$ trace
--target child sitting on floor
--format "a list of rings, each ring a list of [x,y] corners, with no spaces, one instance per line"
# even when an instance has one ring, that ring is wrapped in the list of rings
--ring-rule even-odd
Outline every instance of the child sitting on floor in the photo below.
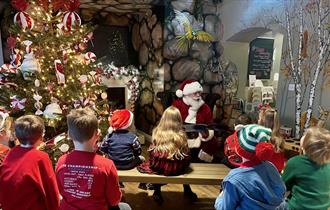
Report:
[[[109,121],[110,125],[108,132],[101,145],[100,151],[107,153],[116,166],[117,170],[128,170],[133,168],[140,164],[145,160],[143,156],[141,156],[141,145],[137,136],[129,131],[134,119],[133,113],[126,109],[114,111]]]
[[[286,159],[284,155],[284,148],[285,142],[279,131],[280,126],[278,114],[276,110],[266,105],[260,109],[258,124],[266,127],[272,129],[272,136],[270,142],[272,143],[275,153],[270,157],[269,161],[273,163],[280,173],[283,169],[285,165]]]
[[[225,164],[231,168],[234,168],[239,167],[242,162],[242,158],[238,155],[237,154],[235,148],[235,141],[236,143],[238,137],[237,134],[237,133],[243,126],[251,123],[251,119],[248,115],[244,114],[242,114],[236,119],[235,126],[235,132],[226,139],[224,146]]]
[[[268,209],[266,210],[276,209],[284,201],[285,187],[280,175],[274,165],[265,160],[266,156],[273,152],[273,146],[269,143],[271,136],[271,129],[259,125],[251,124],[243,127],[238,133],[238,138],[235,144],[235,147],[238,155],[241,156],[243,161],[240,167],[232,170],[230,172],[223,180],[223,190],[216,200],[215,205],[216,210],[229,210],[234,209],[238,210],[245,209]]]
[[[95,145],[99,138],[100,132],[98,128],[98,121],[96,116],[92,110],[88,108],[72,110],[67,117],[68,133],[69,137],[73,140],[74,146],[74,150],[68,154],[61,156],[56,167],[56,175],[60,191],[63,198],[60,207],[61,210],[77,210],[81,209],[88,210],[129,210],[131,209],[129,205],[125,203],[120,203],[121,197],[122,195],[119,187],[117,171],[115,166],[112,161],[95,153]]]
[[[150,157],[148,161],[142,164],[138,168],[138,170],[143,173],[153,173],[160,174],[168,176],[173,176],[177,175],[184,174],[186,170],[189,166],[190,156],[190,152],[188,147],[187,138],[182,126],[182,120],[181,115],[178,109],[173,106],[171,106],[164,111],[164,112],[157,127],[153,129],[152,136],[152,143],[149,148]],[[161,185],[154,184],[154,197],[157,202],[162,202],[161,189]]]
[[[21,144],[11,149],[0,168],[0,184],[1,188],[0,193],[0,202],[3,210],[11,210],[15,209],[24,210],[58,210],[60,202],[60,197],[55,176],[50,159],[47,154],[35,148],[42,142],[44,130],[44,124],[42,119],[33,115],[27,115],[19,118],[15,121],[15,134],[20,143]]]
[[[329,197],[330,193],[330,131],[323,128],[318,128],[314,127],[308,129],[305,134],[301,139],[300,143],[302,148],[303,155],[293,157],[288,161],[283,173],[282,178],[286,184],[287,190],[291,192],[288,201],[283,209],[301,209],[310,210],[314,209],[321,210],[326,210],[330,208],[330,201]]]

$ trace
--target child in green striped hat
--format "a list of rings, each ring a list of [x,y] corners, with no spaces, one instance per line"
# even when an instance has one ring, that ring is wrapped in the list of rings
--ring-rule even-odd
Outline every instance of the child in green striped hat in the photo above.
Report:
[[[243,127],[238,133],[238,137],[235,143],[235,148],[238,155],[241,156],[243,161],[240,167],[232,170],[230,172],[223,180],[223,190],[216,200],[215,205],[216,210],[226,210],[235,209],[239,210],[244,209],[268,209],[266,210],[276,209],[284,202],[285,186],[275,166],[267,160],[269,160],[274,152],[272,144],[270,142],[272,132],[271,129],[259,125],[254,124]]]

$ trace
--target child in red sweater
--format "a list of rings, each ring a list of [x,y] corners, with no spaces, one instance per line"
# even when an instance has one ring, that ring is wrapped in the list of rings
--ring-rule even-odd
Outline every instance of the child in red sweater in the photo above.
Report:
[[[63,199],[60,208],[62,210],[75,210],[79,209],[90,210],[101,210],[116,209],[129,210],[131,209],[127,203],[120,203],[122,194],[119,187],[117,171],[115,166],[112,160],[103,157],[95,153],[95,144],[99,138],[100,133],[98,129],[98,120],[94,113],[91,109],[86,108],[82,109],[72,110],[67,117],[68,130],[68,134],[73,141],[75,148],[71,153],[62,156],[59,160],[56,167],[56,174],[59,188]]]
[[[44,124],[41,118],[33,115],[27,115],[19,118],[14,122],[15,134],[21,144],[11,149],[0,168],[0,184],[1,188],[0,193],[0,202],[3,210],[11,210],[15,209],[24,210],[58,210],[59,206],[60,198],[55,176],[50,160],[47,154],[36,149],[36,148],[42,141],[44,130]]]

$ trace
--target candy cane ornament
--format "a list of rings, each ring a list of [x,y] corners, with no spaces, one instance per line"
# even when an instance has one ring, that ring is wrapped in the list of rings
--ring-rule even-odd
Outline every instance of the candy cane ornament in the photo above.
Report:
[[[54,60],[55,69],[56,71],[56,75],[58,82],[58,84],[64,84],[65,82],[64,68],[62,63],[61,61],[57,59],[58,60]]]

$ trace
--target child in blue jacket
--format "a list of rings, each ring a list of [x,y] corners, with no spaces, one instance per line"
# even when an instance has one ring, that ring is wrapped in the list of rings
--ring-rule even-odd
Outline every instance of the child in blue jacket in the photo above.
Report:
[[[265,161],[274,152],[272,144],[269,143],[271,136],[271,129],[259,125],[251,124],[243,127],[238,133],[238,137],[235,143],[236,152],[242,159],[242,163],[240,167],[232,170],[223,180],[223,190],[216,200],[215,205],[216,210],[229,210],[234,209],[239,210],[248,209],[252,210],[256,209],[260,210],[261,209],[269,210],[276,209],[284,202],[284,196],[286,189],[279,173],[275,166],[271,162]]]

